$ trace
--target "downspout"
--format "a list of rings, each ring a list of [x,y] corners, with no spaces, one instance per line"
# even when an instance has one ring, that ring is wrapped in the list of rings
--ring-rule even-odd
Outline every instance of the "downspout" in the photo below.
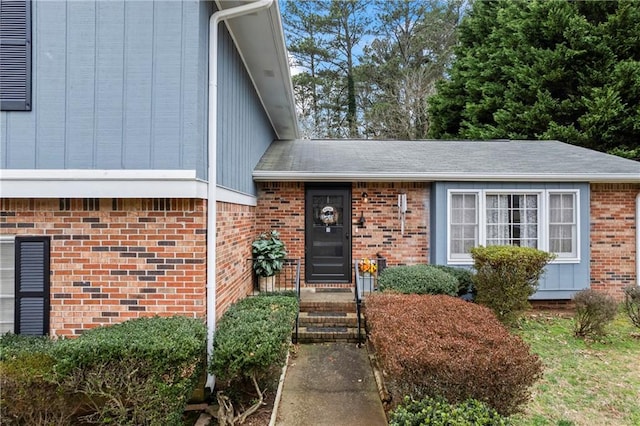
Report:
[[[213,341],[216,325],[216,193],[216,180],[217,172],[216,168],[217,134],[217,88],[218,66],[218,26],[220,22],[271,7],[274,0],[261,0],[229,9],[218,11],[212,14],[209,21],[209,82],[208,105],[208,164],[207,213],[207,318],[207,359],[209,360],[213,353]],[[208,372],[206,386],[213,391],[215,384],[215,377]]]

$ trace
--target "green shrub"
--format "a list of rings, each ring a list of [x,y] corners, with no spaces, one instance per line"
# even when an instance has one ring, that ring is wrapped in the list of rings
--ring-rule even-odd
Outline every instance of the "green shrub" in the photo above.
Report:
[[[454,276],[458,281],[458,296],[464,295],[470,292],[475,292],[475,289],[473,279],[473,272],[468,269],[459,267],[455,267],[444,265],[433,265],[437,268]]]
[[[46,424],[69,425],[80,404],[79,400],[71,395],[66,395],[56,379],[54,372],[55,360],[50,354],[52,345],[48,338],[19,336],[11,334],[0,337],[0,416],[2,424],[31,425]]]
[[[530,307],[528,300],[537,290],[538,282],[544,271],[544,267],[553,259],[555,255],[529,247],[503,246],[490,246],[488,247],[475,247],[471,251],[476,271],[474,281],[477,292],[476,301],[492,309],[500,321],[506,324],[511,324],[517,320],[523,312]]]
[[[266,384],[276,373],[278,368],[284,364],[298,309],[297,299],[289,296],[275,295],[260,295],[243,299],[231,306],[220,319],[214,340],[214,351],[209,363],[209,371],[216,376],[218,387],[223,387],[231,397],[224,395],[222,389],[217,392],[218,402],[223,412],[218,414],[225,419],[217,419],[224,424],[243,423],[246,418],[260,407],[264,398],[264,391]],[[249,408],[236,414],[231,400],[251,384],[256,397]]]
[[[482,402],[472,399],[467,400],[459,404],[450,404],[441,398],[426,397],[419,401],[405,397],[404,403],[391,412],[389,426],[421,426],[425,425],[436,426],[464,425],[483,426],[490,426],[509,425],[508,420]]]
[[[605,334],[605,327],[615,318],[617,311],[617,304],[613,298],[603,293],[598,292],[591,289],[586,289],[576,293],[573,299],[576,311],[574,319],[574,334],[578,337],[597,337]]]
[[[417,401],[427,396],[440,396],[453,403],[459,403],[471,398],[482,401],[504,415],[509,415],[517,411],[530,397],[530,388],[541,375],[543,367],[537,356],[530,353],[528,345],[518,336],[512,334],[496,318],[488,308],[449,296],[413,295],[379,293],[370,295],[366,302],[366,318],[370,339],[388,379],[387,385],[394,399],[407,395]]]
[[[624,292],[625,296],[624,305],[625,311],[634,326],[640,327],[640,286],[636,285],[631,285],[624,288]]]
[[[47,336],[32,336],[18,335],[11,333],[7,333],[0,336],[0,361],[6,360],[23,354],[38,353],[47,353],[51,350],[52,342]]]
[[[210,372],[216,375],[217,380],[229,382],[254,375],[258,378],[269,371],[272,366],[283,364],[297,311],[297,302],[295,298],[284,296],[261,296],[244,298],[230,307],[219,321],[214,341],[214,355],[210,361],[209,366]]]
[[[378,284],[381,291],[394,291],[406,294],[442,294],[454,296],[458,294],[458,280],[450,274],[432,265],[413,265],[411,266],[403,266],[389,267],[382,272],[379,277]]]
[[[178,425],[182,423],[183,410],[203,369],[206,356],[206,328],[201,320],[176,316],[169,318],[152,317],[131,320],[113,326],[96,328],[85,332],[79,338],[62,341],[55,345],[53,352],[57,360],[56,371],[65,387],[83,394],[90,406],[85,420],[102,424],[135,425]]]

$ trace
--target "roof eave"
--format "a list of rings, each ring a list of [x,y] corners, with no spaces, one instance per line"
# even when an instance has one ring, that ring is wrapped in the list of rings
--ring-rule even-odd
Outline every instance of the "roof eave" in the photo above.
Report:
[[[252,81],[254,87],[278,139],[299,139],[299,134],[293,89],[284,34],[278,1],[274,0],[273,5],[266,10],[259,11],[248,17],[241,17],[227,21],[227,27],[235,44]],[[259,33],[261,26],[246,24],[248,19],[268,20],[269,34]],[[216,0],[216,4],[219,9],[224,9],[237,6],[238,2],[232,2]]]
[[[432,174],[426,173],[344,173],[318,172],[284,172],[254,171],[253,178],[255,182],[274,181],[332,182],[371,182],[375,181],[382,182],[395,182],[419,181],[423,182],[446,181],[524,182],[579,182],[602,183],[640,183],[640,176],[625,174],[492,174],[475,174],[441,173]]]

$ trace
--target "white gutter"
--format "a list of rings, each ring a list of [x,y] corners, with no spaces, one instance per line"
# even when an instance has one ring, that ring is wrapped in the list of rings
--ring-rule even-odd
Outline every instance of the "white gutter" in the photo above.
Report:
[[[356,172],[352,173],[336,171],[321,172],[273,171],[258,171],[253,172],[254,181],[301,181],[312,182],[316,181],[327,182],[362,181],[418,181],[422,182],[443,181],[497,181],[502,182],[506,181],[517,182],[595,182],[640,183],[640,177],[630,174],[546,174],[496,174],[474,173],[461,174],[457,173],[401,173]]]
[[[213,353],[213,341],[216,325],[216,198],[216,180],[217,172],[216,168],[217,134],[217,89],[218,67],[218,24],[226,20],[268,8],[272,5],[273,0],[260,0],[255,2],[232,8],[218,11],[212,14],[209,21],[209,82],[208,105],[208,180],[207,197],[208,201],[207,212],[207,286],[207,355],[209,360]],[[215,379],[213,375],[208,373],[207,381],[205,386],[213,391],[215,384]]]

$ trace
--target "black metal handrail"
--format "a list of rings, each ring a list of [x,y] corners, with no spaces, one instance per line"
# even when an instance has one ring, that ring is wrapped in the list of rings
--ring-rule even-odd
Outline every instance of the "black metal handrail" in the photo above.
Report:
[[[300,266],[301,262],[299,258],[283,259],[283,267],[280,272],[272,277],[267,277],[263,280],[254,273],[253,266],[253,259],[248,259],[252,273],[253,281],[253,296],[261,292],[272,293],[294,291],[296,296],[298,304],[298,310],[296,315],[295,328],[293,339],[293,343],[297,343],[298,339],[300,306]]]
[[[362,274],[360,271],[360,261],[356,260],[354,263],[355,289],[354,287],[356,305],[358,344],[360,347],[364,342],[362,336],[362,303],[365,295],[375,290],[375,283],[376,275],[371,273]]]
[[[357,326],[357,338],[358,346],[362,346],[361,327],[361,298],[362,294],[360,290],[362,287],[361,279],[359,271],[359,261],[356,260],[354,263],[355,288],[354,289],[356,306]]]

